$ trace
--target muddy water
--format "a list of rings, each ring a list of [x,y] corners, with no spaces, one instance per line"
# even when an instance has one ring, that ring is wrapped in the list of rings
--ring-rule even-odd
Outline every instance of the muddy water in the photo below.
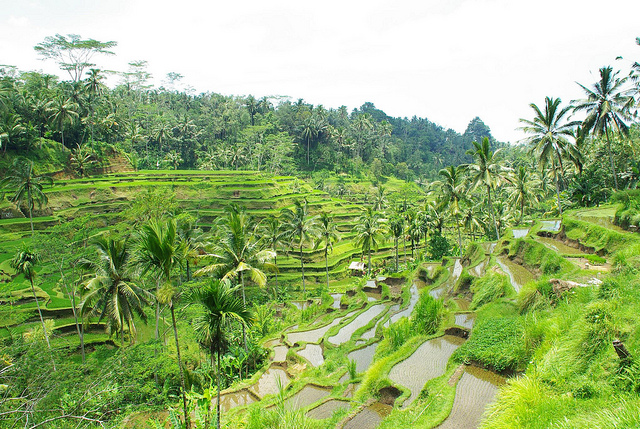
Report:
[[[288,341],[292,344],[299,342],[317,343],[326,333],[330,328],[339,324],[342,319],[350,317],[354,312],[348,313],[348,315],[334,319],[331,323],[325,326],[313,330],[297,332],[292,332],[287,334]]]
[[[276,345],[274,348],[274,357],[273,361],[276,362],[285,362],[286,360],[287,353],[288,349],[288,347],[284,345]]]
[[[278,379],[283,389],[290,383],[290,378],[282,368],[271,367],[264,373],[257,383],[250,387],[250,391],[261,398],[267,395],[279,393]]]
[[[384,418],[390,414],[392,407],[388,405],[384,405],[378,402],[377,402],[365,408],[343,426],[344,429],[372,429],[377,427],[381,423]]]
[[[317,367],[324,363],[324,359],[322,347],[320,345],[312,344],[307,344],[304,348],[298,351],[297,353],[308,361],[312,366]]]
[[[485,409],[487,405],[493,401],[500,385],[504,384],[503,378],[491,372],[479,368],[471,367],[467,367],[456,387],[456,393],[452,410],[449,416],[437,429],[474,429],[478,427]]]
[[[378,344],[377,342],[370,345],[360,349],[353,351],[348,354],[348,360],[356,360],[356,372],[360,373],[366,371],[372,363],[373,359]]]
[[[353,321],[341,328],[337,334],[328,338],[328,341],[335,345],[340,345],[350,340],[351,337],[356,330],[366,325],[374,318],[380,314],[384,310],[385,306],[380,304],[371,307],[356,317]]]
[[[516,292],[519,292],[524,284],[534,279],[534,276],[526,268],[511,261],[508,258],[498,257],[496,261],[500,267],[509,277],[510,281]]]
[[[550,221],[541,221],[541,231],[557,232],[560,230],[561,222],[560,220],[552,220]]]
[[[341,297],[344,295],[341,293],[333,293],[335,294],[331,294],[331,295],[334,300],[332,306],[332,308],[336,309],[340,309],[340,305]]]
[[[385,322],[384,326],[387,327],[392,323],[396,322],[403,317],[410,317],[419,299],[419,292],[416,283],[413,283],[410,289],[411,294],[409,303],[407,307],[403,310],[394,314]]]
[[[541,237],[537,236],[535,240],[543,244],[549,248],[557,252],[562,254],[577,255],[582,255],[586,253],[582,251],[573,247],[571,247],[558,240],[546,237]]]
[[[226,412],[233,408],[250,404],[259,400],[258,398],[247,390],[243,389],[236,392],[228,393],[221,395],[221,409]],[[213,401],[213,407],[215,408],[217,401],[217,397]]]
[[[289,399],[284,401],[285,409],[292,410],[296,410],[307,407],[329,395],[330,391],[313,385],[306,385],[306,386]]]
[[[307,416],[314,419],[326,419],[332,417],[333,413],[337,410],[347,409],[350,408],[350,403],[345,401],[338,400],[332,399],[314,408],[307,413]]]
[[[472,313],[463,313],[461,314],[455,314],[455,324],[469,329],[473,328],[474,323],[475,321],[476,315]]]
[[[471,275],[473,275],[476,277],[482,277],[485,273],[485,267],[487,263],[487,258],[476,265],[471,269],[469,270]]]
[[[443,374],[450,356],[464,341],[462,338],[446,335],[445,336],[429,340],[422,344],[411,356],[395,365],[389,373],[389,377],[392,381],[408,388],[411,392],[410,397],[405,401],[405,405],[411,404],[418,395],[425,383],[429,380]]]
[[[512,231],[515,239],[522,238],[526,237],[529,232],[529,228],[525,228],[527,229],[513,229]]]
[[[457,281],[461,274],[463,269],[463,267],[459,258],[455,259],[452,275],[452,283],[453,285]]]
[[[368,302],[372,302],[380,300],[382,296],[381,293],[371,292],[364,292],[366,293]]]
[[[378,288],[375,280],[368,280],[365,285],[364,287],[374,289]]]
[[[309,307],[309,305],[308,301],[291,301],[292,304],[300,310],[303,310]]]

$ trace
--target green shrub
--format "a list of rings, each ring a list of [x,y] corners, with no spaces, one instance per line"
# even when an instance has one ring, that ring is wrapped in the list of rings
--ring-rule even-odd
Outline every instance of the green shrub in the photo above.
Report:
[[[395,349],[399,347],[405,343],[408,339],[415,335],[415,332],[411,323],[407,318],[402,318],[395,323],[391,324],[384,332],[384,337],[388,339],[391,345],[391,349]]]
[[[422,290],[420,296],[418,303],[416,305],[412,319],[413,326],[415,327],[416,331],[422,334],[431,335],[438,331],[444,314],[444,307],[442,301],[434,299],[426,290]]]

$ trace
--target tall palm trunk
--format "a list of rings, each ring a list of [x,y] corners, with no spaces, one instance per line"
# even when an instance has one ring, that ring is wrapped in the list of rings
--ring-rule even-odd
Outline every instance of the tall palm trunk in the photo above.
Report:
[[[300,247],[300,254],[301,270],[302,274],[303,292],[305,299],[306,297],[306,290],[305,279],[304,270],[303,253],[303,249],[302,242],[301,240]]]
[[[32,279],[30,279],[30,283],[31,285],[32,291],[36,304],[43,330],[43,333],[51,355],[53,366],[54,371],[56,371],[55,361],[54,361],[50,343],[45,324],[43,318],[38,299],[35,291],[34,284]]]
[[[218,329],[217,338],[218,338],[217,345],[217,366],[216,370],[217,388],[217,404],[216,408],[217,416],[217,420],[216,425],[217,429],[220,429],[221,411],[221,399],[220,390],[221,392],[220,377],[221,366],[220,359],[220,343],[219,339],[221,334],[220,329]]]
[[[82,359],[82,363],[85,364],[85,352],[83,334],[79,324],[77,314],[76,307],[75,292],[71,293],[67,285],[66,278],[64,275],[64,272],[62,268],[64,257],[58,266],[59,268],[63,285],[71,301],[72,305],[72,311],[78,335],[79,335],[81,349]],[[75,272],[72,276],[75,277]]]
[[[396,267],[395,271],[397,272],[399,271],[399,267],[398,248],[398,237],[394,237],[395,244],[394,242],[395,248],[395,257]]]
[[[274,260],[275,268],[275,281],[274,298],[278,299],[277,298],[278,294],[278,275],[277,256],[276,249],[273,249],[273,250],[275,254]]]
[[[28,210],[30,222],[31,232],[33,238],[34,233],[34,229],[32,217],[32,207],[33,203],[31,195],[31,189],[30,185],[27,189],[28,196],[27,199]]]
[[[371,273],[371,249],[369,246],[368,253],[368,274],[370,277]]]
[[[457,215],[455,217],[456,221],[456,225],[457,229],[459,246],[459,256],[462,256],[462,240],[461,235],[460,226]]]
[[[156,298],[155,321],[155,334],[154,353],[154,357],[157,358],[158,354],[159,331],[160,309],[160,304],[158,298],[159,286],[160,278],[158,278],[156,282]],[[154,378],[156,385],[158,385],[158,381],[157,368],[154,372]]]
[[[496,236],[496,240],[498,240],[500,236],[498,229],[497,223],[495,218],[493,205],[492,202],[490,189],[491,189],[489,185],[487,185],[488,198],[488,202],[490,210],[490,212],[494,225]]]
[[[555,163],[555,159],[553,162],[554,174],[554,179],[556,191],[557,201],[558,208],[560,217],[562,217],[563,213],[561,204],[560,191],[558,176],[558,174]]]
[[[172,319],[175,343],[176,343],[177,357],[180,371],[180,375],[182,391],[183,408],[185,420],[185,425],[186,429],[190,429],[190,420],[187,408],[186,395],[185,393],[186,389],[184,375],[184,370],[183,365],[181,360],[181,356],[178,338],[177,327],[174,310],[173,299],[170,302],[170,308]]]
[[[328,264],[328,246],[326,246],[325,249],[325,264],[326,274],[326,278],[327,292],[329,289],[329,283]]]
[[[242,290],[243,304],[246,309],[246,302],[245,289],[243,272],[241,270],[240,274],[241,286]],[[246,330],[244,325],[243,323],[242,329],[243,335],[243,339],[245,352],[249,351],[248,350],[247,340],[246,335]]]
[[[607,151],[609,159],[610,165],[614,180],[614,185],[616,190],[618,190],[617,172],[616,171],[614,162],[611,150],[611,146],[608,127],[607,127],[605,131],[606,135],[607,147]]]

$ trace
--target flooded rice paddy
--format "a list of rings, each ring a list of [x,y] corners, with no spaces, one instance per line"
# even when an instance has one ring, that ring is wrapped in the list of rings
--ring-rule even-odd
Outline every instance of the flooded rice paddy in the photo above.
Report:
[[[543,244],[549,248],[561,254],[576,255],[583,255],[585,252],[575,248],[567,245],[560,241],[552,238],[538,236],[535,240]]]
[[[395,383],[397,383],[409,389],[411,393],[410,397],[405,401],[405,405],[411,404],[418,395],[424,385],[427,381],[443,374],[450,356],[464,341],[462,338],[446,335],[445,336],[429,340],[422,344],[411,356],[395,365],[389,373],[389,378]]]
[[[345,343],[350,340],[354,332],[358,329],[366,325],[384,310],[385,306],[380,304],[371,307],[356,317],[353,321],[342,327],[336,335],[328,338],[328,341],[334,345],[340,345]]]
[[[267,395],[277,394],[279,391],[279,387],[285,388],[290,383],[290,379],[286,372],[283,369],[275,367],[270,367],[260,378],[257,383],[250,387],[250,391],[261,398]]]
[[[273,348],[274,352],[274,357],[273,361],[276,362],[285,362],[288,350],[288,347],[284,345],[277,345]]]
[[[307,416],[314,419],[326,419],[332,417],[335,411],[339,410],[348,409],[350,408],[350,402],[332,399],[314,408],[307,412]]]
[[[307,407],[312,404],[319,401],[329,395],[330,391],[331,390],[312,385],[306,385],[306,386],[290,398],[284,401],[285,409],[292,410],[296,410]]]
[[[476,315],[472,313],[462,313],[460,314],[455,314],[455,324],[469,329],[473,328],[474,323],[475,321]]]
[[[324,358],[323,351],[321,346],[316,344],[307,344],[306,346],[297,352],[301,356],[307,360],[312,366],[317,367],[324,363]]]
[[[233,408],[250,404],[259,401],[259,398],[247,390],[243,389],[238,391],[224,394],[221,395],[220,404],[222,410],[226,412]],[[213,401],[213,405],[215,406],[217,402],[217,397]]]
[[[499,257],[495,259],[497,263],[505,274],[509,277],[510,281],[516,292],[520,292],[525,283],[535,279],[532,273],[522,266],[513,262],[507,258]]]
[[[514,238],[516,238],[514,239],[523,238],[527,236],[529,232],[529,228],[525,228],[527,229],[514,229],[512,230]]]
[[[335,318],[331,323],[322,327],[315,329],[307,331],[293,332],[288,333],[287,336],[288,341],[292,344],[299,342],[316,343],[334,326],[338,325],[344,318],[348,318],[355,313],[353,311],[345,316]]]
[[[561,220],[548,220],[544,221],[541,221],[541,226],[540,230],[543,231],[553,232],[557,232],[560,230],[561,224]]]
[[[377,342],[370,345],[357,350],[352,351],[348,355],[348,359],[356,361],[356,372],[359,373],[366,371],[369,367],[373,361],[373,358],[378,344]]]
[[[366,407],[350,420],[342,427],[345,429],[372,429],[377,427],[381,423],[384,418],[390,414],[392,407],[388,405],[385,405],[377,402],[367,407]]]

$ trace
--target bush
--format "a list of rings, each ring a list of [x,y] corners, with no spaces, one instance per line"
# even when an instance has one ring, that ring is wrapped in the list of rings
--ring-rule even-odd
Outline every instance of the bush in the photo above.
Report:
[[[428,247],[430,258],[433,260],[439,260],[444,256],[450,254],[451,246],[447,239],[441,235],[436,233],[430,239],[428,243]]]
[[[422,290],[420,296],[419,300],[415,308],[412,322],[417,332],[428,335],[434,334],[439,329],[444,313],[444,307],[442,301],[434,299],[426,290]]]

